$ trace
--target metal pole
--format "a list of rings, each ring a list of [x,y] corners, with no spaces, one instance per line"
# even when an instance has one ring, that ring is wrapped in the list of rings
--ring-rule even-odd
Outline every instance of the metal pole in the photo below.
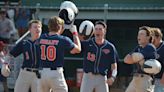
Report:
[[[107,23],[108,15],[108,4],[104,4],[104,22]]]

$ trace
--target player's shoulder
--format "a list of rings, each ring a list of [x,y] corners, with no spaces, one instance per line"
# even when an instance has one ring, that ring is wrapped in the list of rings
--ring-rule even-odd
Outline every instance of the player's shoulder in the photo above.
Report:
[[[66,36],[60,35],[59,34],[59,38],[62,40],[70,40],[72,39]]]
[[[164,41],[162,41],[161,46],[164,50]]]
[[[28,43],[29,40],[24,39],[24,40],[21,41],[17,44],[24,44]]]
[[[48,37],[48,33],[43,33],[45,34],[41,34],[40,39],[47,37]]]
[[[95,38],[94,37],[83,41],[81,42],[84,44],[94,44],[95,42]]]
[[[160,45],[157,49],[158,51],[161,50],[159,51],[164,51],[164,41],[162,41],[162,43]]]
[[[146,45],[145,48],[149,48],[150,50],[150,48],[155,49],[157,48],[151,43],[150,43]]]
[[[115,45],[111,42],[110,42],[107,40],[105,40],[106,45],[111,47],[114,48],[115,48]]]

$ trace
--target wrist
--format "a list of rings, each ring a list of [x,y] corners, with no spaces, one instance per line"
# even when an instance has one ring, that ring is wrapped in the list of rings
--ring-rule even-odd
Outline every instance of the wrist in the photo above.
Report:
[[[72,25],[70,29],[69,29],[72,34],[77,34],[77,29],[75,25]]]
[[[71,33],[73,34],[71,35],[77,36],[78,34],[78,32],[76,31]]]

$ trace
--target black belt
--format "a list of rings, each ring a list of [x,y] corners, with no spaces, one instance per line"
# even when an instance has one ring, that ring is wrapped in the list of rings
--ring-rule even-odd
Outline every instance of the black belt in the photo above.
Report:
[[[38,72],[38,70],[28,69],[28,68],[24,70],[28,71],[33,72]]]
[[[88,74],[90,73],[94,75],[101,75],[105,76],[103,74],[90,72],[84,72]]]
[[[39,80],[41,77],[41,75],[38,69],[26,68],[22,68],[22,69],[30,72],[34,72]]]
[[[26,68],[21,68],[24,70],[31,72],[38,72],[39,70],[38,69]]]
[[[52,70],[57,70],[58,68],[62,68],[60,67],[56,67],[50,68],[48,67],[43,67],[43,68],[39,68],[39,70],[44,70],[42,69],[45,68]]]

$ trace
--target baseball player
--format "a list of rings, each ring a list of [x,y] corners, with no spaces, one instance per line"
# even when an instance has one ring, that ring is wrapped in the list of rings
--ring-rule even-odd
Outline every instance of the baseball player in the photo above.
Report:
[[[164,92],[164,43],[162,39],[163,35],[160,29],[158,28],[151,28],[154,34],[153,36],[154,36],[153,44],[154,44],[157,49],[157,55],[158,53],[157,57],[158,55],[157,59],[161,64],[162,66],[162,70],[161,68],[160,74],[159,72],[156,76],[155,74],[155,92]]]
[[[152,43],[151,45],[152,39],[152,33],[150,29],[150,27],[145,26],[141,27],[140,26],[137,38],[138,42],[139,45],[129,54],[126,55],[124,59],[124,62],[128,64],[135,64],[136,68],[135,66],[133,78],[131,82],[126,90],[126,92],[154,92],[154,83],[153,83],[154,81],[152,75],[145,73],[142,69],[144,61],[148,60],[149,59],[156,59],[156,55],[157,55],[155,47],[154,47]],[[137,55],[133,53],[138,53]]]
[[[53,92],[68,92],[68,88],[63,74],[64,54],[65,50],[71,51],[69,52],[73,54],[78,53],[80,53],[81,49],[81,46],[77,31],[75,25],[72,26],[70,30],[72,33],[74,42],[67,37],[61,35],[64,30],[64,20],[56,16],[54,16],[50,18],[48,23],[49,33],[48,33],[41,35],[41,36],[38,43],[39,43],[41,57],[40,58],[40,69],[41,79],[39,79],[39,87],[38,92],[49,92],[51,88]]]
[[[31,20],[29,23],[29,30],[31,34],[31,39],[27,40],[24,40],[20,42],[15,46],[14,47],[10,52],[11,55],[15,57],[20,56],[18,55],[23,54],[24,61],[23,62],[18,78],[16,81],[15,88],[14,87],[14,92],[29,92],[30,87],[31,88],[31,92],[37,92],[37,77],[38,67],[39,65],[37,61],[38,56],[36,50],[35,44],[34,44],[36,40],[37,39],[39,38],[42,30],[41,31],[42,26],[41,22],[38,20]]]
[[[83,75],[82,82],[80,90],[80,92],[93,92],[94,89],[95,91],[96,92],[109,92],[108,84],[110,87],[113,83],[116,77],[117,73],[117,62],[116,64],[117,58],[117,52],[115,46],[111,43],[105,39],[105,37],[107,26],[105,23],[101,21],[97,21],[95,25],[95,30],[94,35],[95,37],[81,42],[82,44],[82,50],[84,58],[83,65],[84,74]],[[107,77],[107,72],[111,70],[112,72],[112,76],[108,78]]]
[[[3,51],[3,50],[5,46],[6,45],[2,42],[4,41],[0,41],[0,82],[2,82],[4,90],[4,92],[9,92],[9,90],[7,84],[7,77],[3,76],[2,72],[1,74],[2,64],[4,63],[4,59],[5,55]]]

